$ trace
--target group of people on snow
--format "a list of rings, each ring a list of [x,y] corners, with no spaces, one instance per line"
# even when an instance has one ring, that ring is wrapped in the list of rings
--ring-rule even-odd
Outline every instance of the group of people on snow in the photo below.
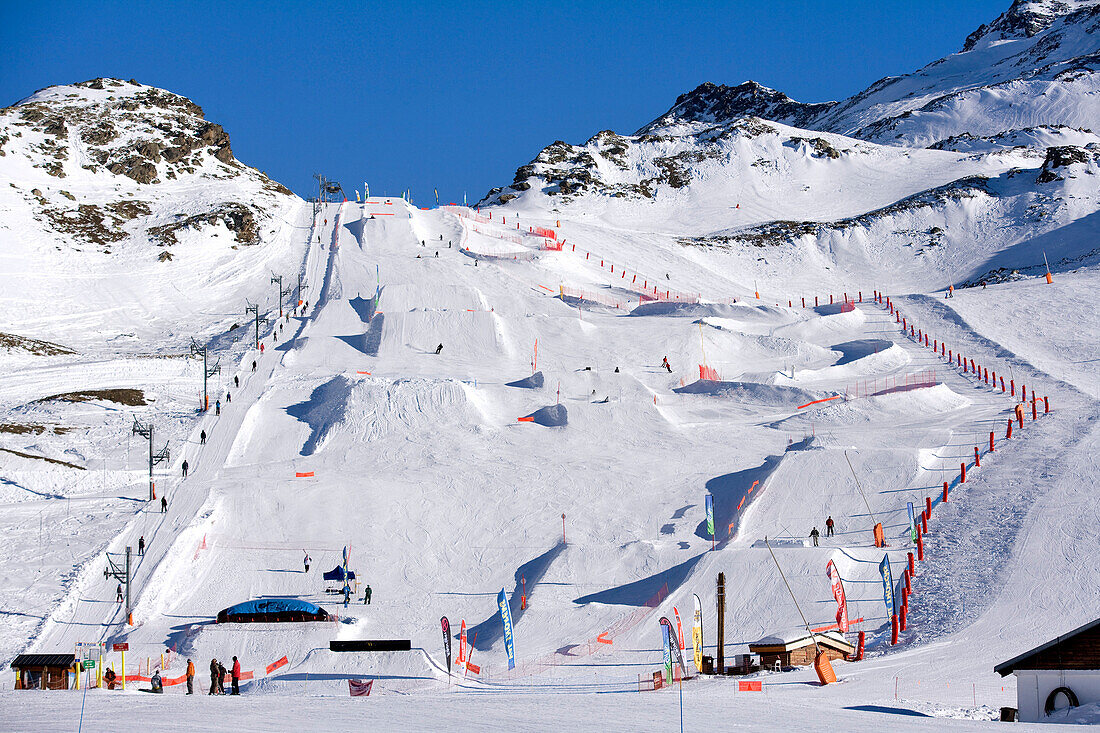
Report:
[[[834,537],[835,523],[830,514],[826,520],[825,524],[826,530],[826,537]],[[809,536],[813,543],[814,548],[815,547],[819,546],[819,541],[820,533],[816,526],[814,526]]]

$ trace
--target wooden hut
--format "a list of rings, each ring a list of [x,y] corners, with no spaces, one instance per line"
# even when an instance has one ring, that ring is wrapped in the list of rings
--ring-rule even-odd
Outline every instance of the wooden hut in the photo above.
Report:
[[[73,670],[76,658],[74,653],[56,653],[52,654],[21,654],[14,659],[10,666],[15,670],[16,676],[15,689],[42,689],[63,690],[69,688],[69,673]]]
[[[767,636],[748,645],[750,652],[760,655],[762,668],[774,667],[777,660],[783,668],[808,665],[814,662],[816,652],[814,640],[830,661],[847,658],[855,653],[855,647],[846,641],[842,635],[837,632],[825,632],[812,635],[804,630],[797,630]]]
[[[1013,673],[1016,677],[1018,715],[1021,722],[1038,722],[1046,720],[1068,707],[1100,702],[1100,619],[1097,619],[1020,655],[995,667],[994,671],[1003,676]]]

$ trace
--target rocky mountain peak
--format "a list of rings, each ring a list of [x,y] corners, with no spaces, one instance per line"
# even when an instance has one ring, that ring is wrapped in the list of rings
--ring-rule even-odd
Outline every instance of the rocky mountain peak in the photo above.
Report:
[[[1031,38],[1050,27],[1060,17],[1065,16],[1081,9],[1100,5],[1100,0],[1014,0],[1010,8],[988,24],[984,24],[967,37],[962,50],[969,51],[979,46],[984,40],[986,44],[1002,40]]]
[[[835,102],[813,104],[803,103],[794,100],[783,93],[750,80],[735,86],[717,85],[710,82],[705,82],[689,92],[680,95],[671,109],[638,131],[637,135],[647,134],[659,128],[686,122],[720,123],[746,117],[757,117],[797,126],[832,107]]]

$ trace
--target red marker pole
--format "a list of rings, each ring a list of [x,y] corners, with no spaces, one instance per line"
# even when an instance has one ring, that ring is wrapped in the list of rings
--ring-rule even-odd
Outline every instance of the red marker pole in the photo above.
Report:
[[[566,516],[564,512],[561,517],[563,525],[563,533],[562,540],[563,544],[566,544],[566,526],[565,524]]]

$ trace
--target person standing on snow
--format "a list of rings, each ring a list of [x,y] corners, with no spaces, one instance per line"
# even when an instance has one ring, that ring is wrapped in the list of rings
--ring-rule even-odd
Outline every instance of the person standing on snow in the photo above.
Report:
[[[239,378],[235,374],[234,379],[234,386],[235,388],[239,388]]]
[[[200,445],[205,445],[207,436],[205,430],[200,431]]]
[[[255,372],[256,370],[257,364],[255,360],[252,363],[252,372]]]
[[[834,521],[830,514],[827,519],[825,524],[826,528],[826,536],[831,538],[834,534]]]
[[[220,416],[220,400],[216,400],[215,406],[216,408],[216,416]]]
[[[139,537],[138,552],[139,556],[143,556],[145,547],[145,542],[143,535]]]
[[[230,403],[231,403],[231,392],[227,391],[227,404]]]
[[[232,682],[231,695],[240,695],[239,684],[241,673],[241,666],[237,657],[233,655],[233,662],[231,670],[231,676]]]
[[[308,573],[311,561],[311,557],[306,552],[303,559],[304,569],[304,573]]]
[[[218,694],[225,695],[224,684],[224,679],[227,673],[227,670],[224,665],[219,662],[218,665]]]
[[[188,658],[186,672],[187,695],[193,694],[193,685],[195,674],[195,667],[192,660]]]
[[[188,462],[184,460],[181,467],[182,469],[182,477],[185,478],[187,477],[189,465]]]
[[[120,605],[123,601],[123,591],[121,583],[119,583],[116,590],[116,600]]]
[[[815,526],[809,535],[813,542],[813,547],[819,547],[818,540],[820,534],[818,530]]]
[[[372,592],[370,586],[368,585],[365,587],[364,600],[365,605],[370,605]]]
[[[166,497],[162,495],[161,500],[161,511],[162,513],[166,513],[167,509],[167,504]]]
[[[219,666],[216,658],[212,658],[210,665],[210,686],[209,695],[213,695],[217,694],[218,686],[218,670]]]

